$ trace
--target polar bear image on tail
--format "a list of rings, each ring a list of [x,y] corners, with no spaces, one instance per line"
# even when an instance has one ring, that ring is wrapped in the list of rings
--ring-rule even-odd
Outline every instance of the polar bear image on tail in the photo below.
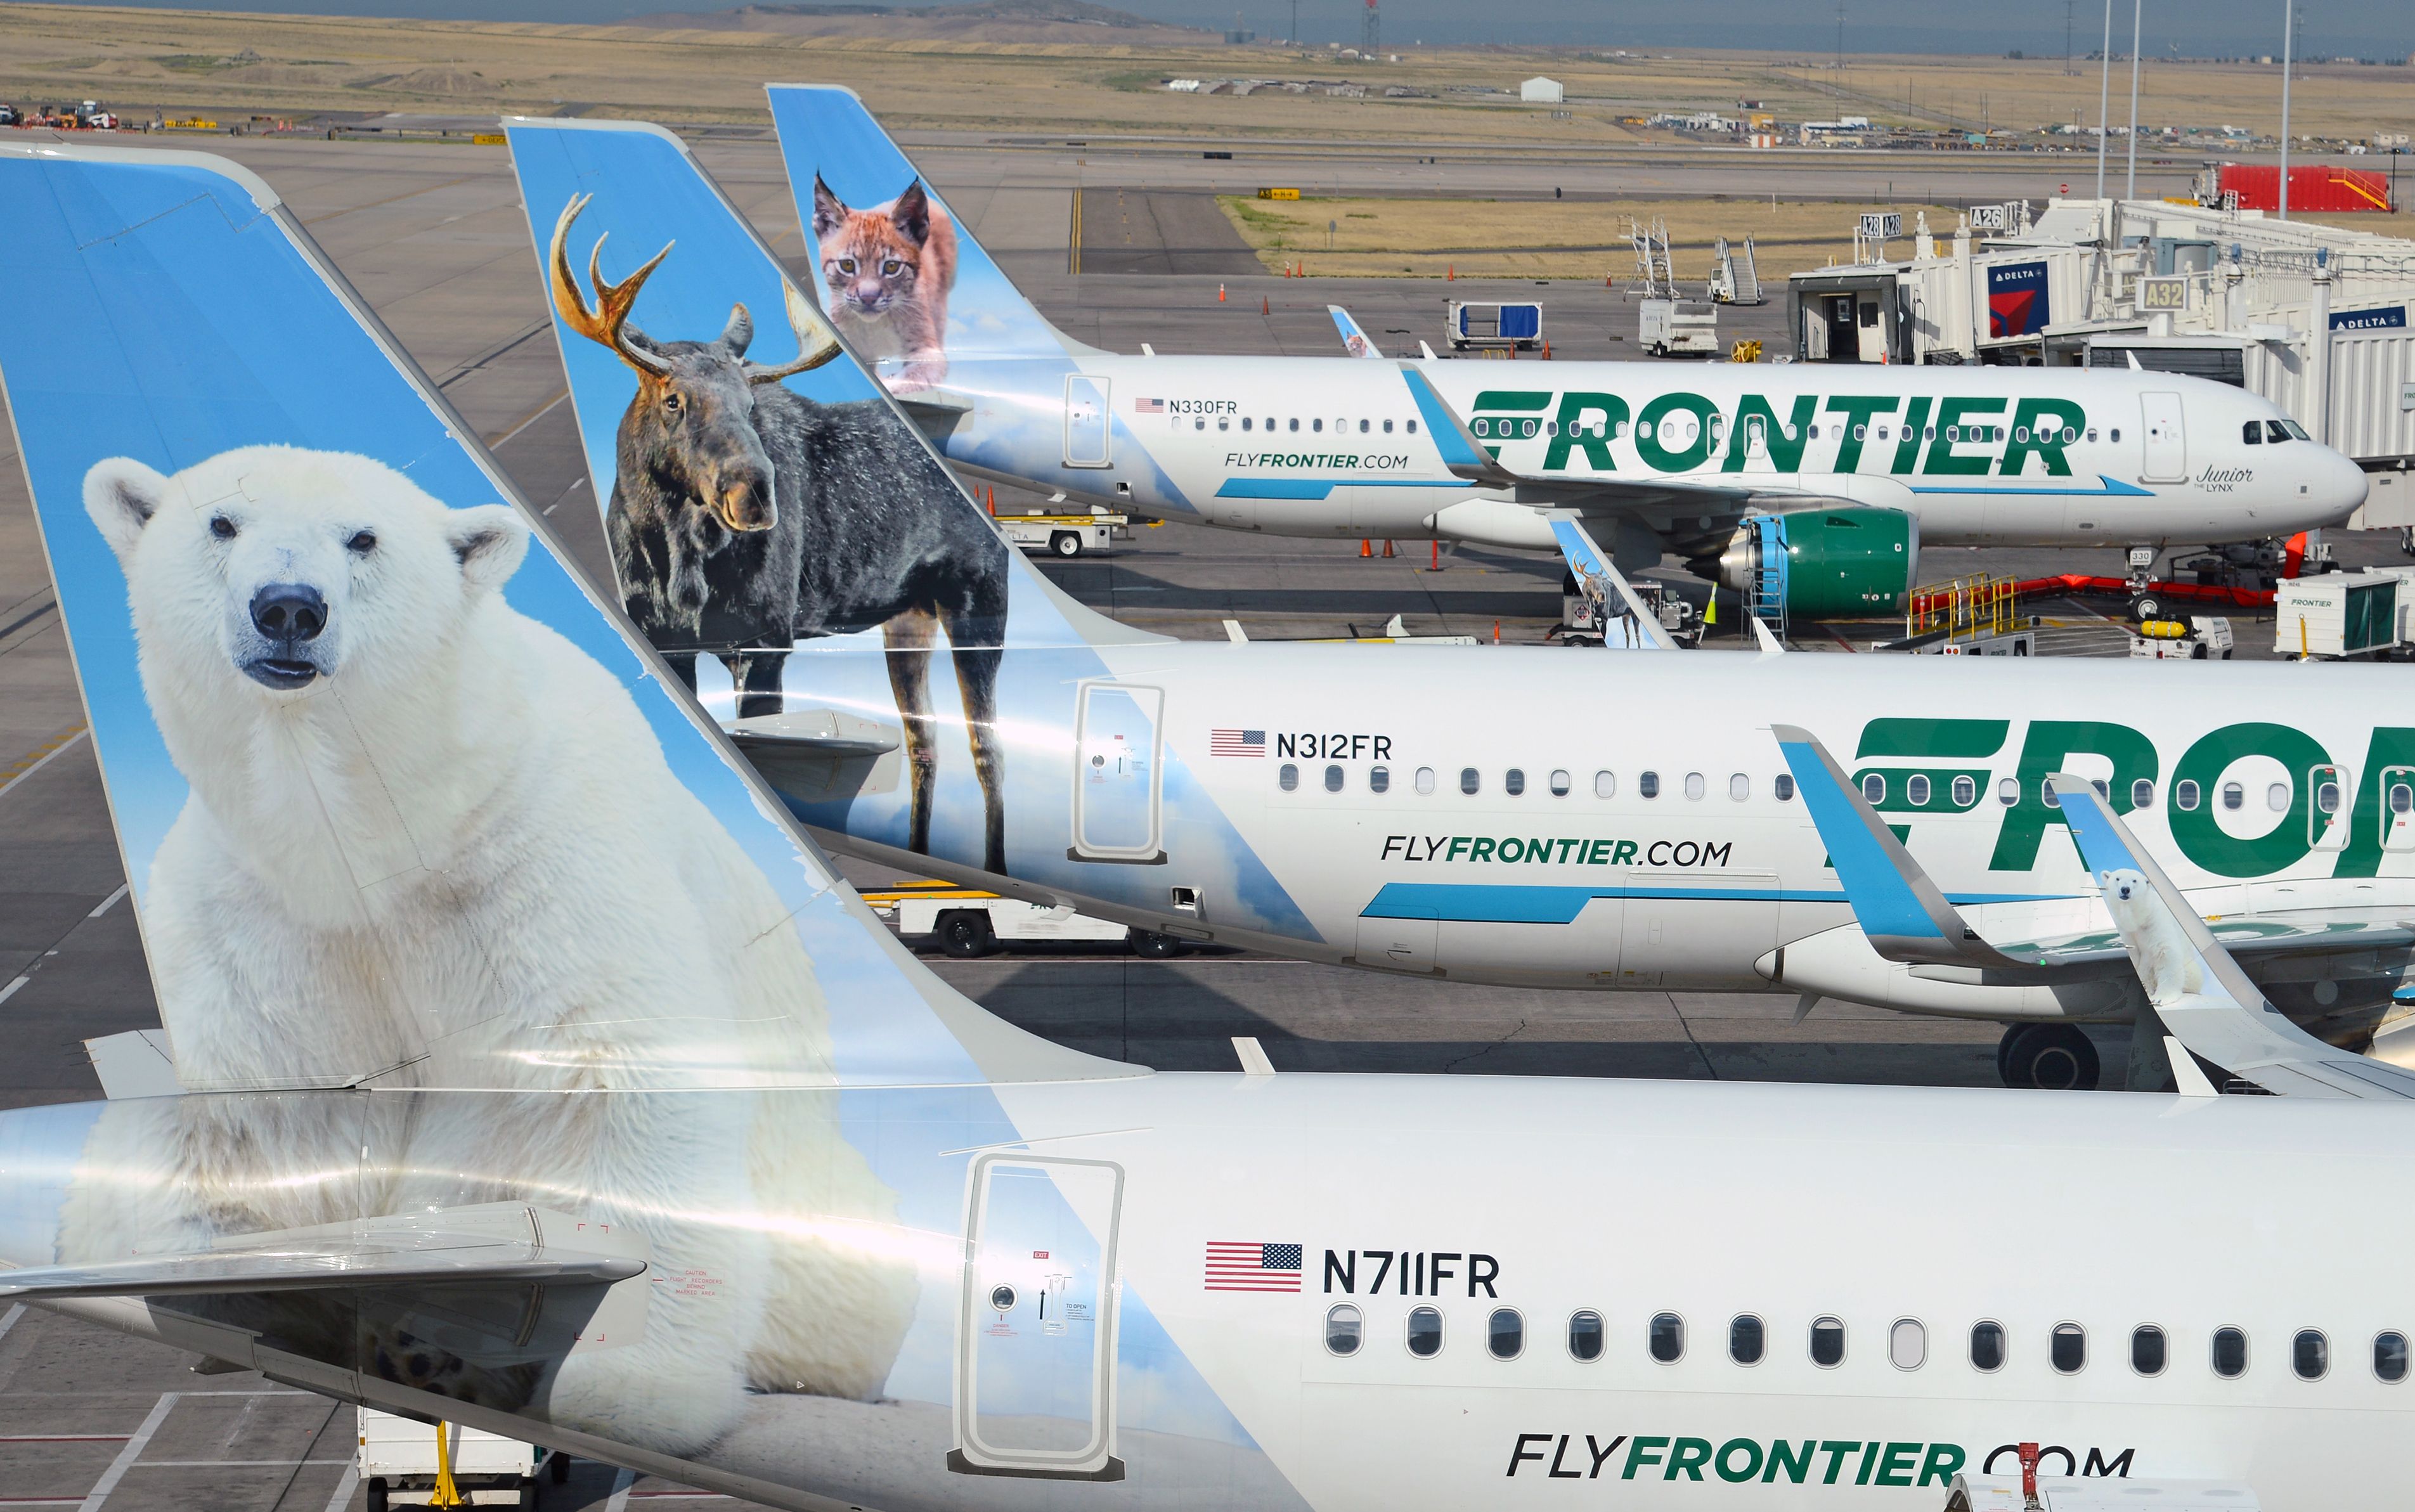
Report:
[[[188,1091],[307,1087],[441,1088],[470,1115],[416,1119],[382,1190],[281,1179],[331,1132],[298,1127],[286,1152],[238,1142],[193,1098],[172,1132],[139,1117],[108,1120],[86,1166],[164,1161],[207,1208],[79,1224],[72,1196],[61,1227],[62,1260],[166,1239],[295,1227],[442,1204],[527,1200],[645,1235],[655,1278],[707,1277],[710,1283],[652,1285],[642,1339],[555,1360],[534,1387],[505,1371],[456,1391],[530,1392],[546,1415],[678,1453],[709,1444],[732,1423],[749,1388],[867,1399],[879,1393],[916,1306],[910,1265],[810,1235],[895,1220],[896,1199],[839,1131],[826,1003],[787,900],[672,768],[629,692],[595,657],[504,600],[530,533],[510,507],[448,508],[397,469],[358,455],[257,445],[224,452],[172,475],[123,457],[97,463],[84,477],[84,507],[124,570],[147,709],[189,791],[140,890],[141,921],[179,1079]],[[362,1340],[362,1354],[402,1379],[443,1365],[391,1340]],[[682,1219],[698,1213],[772,1215],[753,1228]],[[462,1098],[460,1090],[598,1096]]]

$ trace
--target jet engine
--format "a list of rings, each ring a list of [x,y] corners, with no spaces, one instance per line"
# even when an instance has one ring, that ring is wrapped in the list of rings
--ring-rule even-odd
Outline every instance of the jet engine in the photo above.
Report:
[[[1898,509],[1854,505],[1749,516],[1735,529],[1707,576],[1751,598],[1774,596],[1783,602],[1789,614],[1812,618],[1877,616],[1901,613],[1917,570],[1919,537],[1917,517]]]

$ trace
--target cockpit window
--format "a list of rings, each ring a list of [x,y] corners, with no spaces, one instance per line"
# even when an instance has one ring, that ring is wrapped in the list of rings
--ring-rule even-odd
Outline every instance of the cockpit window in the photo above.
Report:
[[[2268,440],[2274,443],[2280,443],[2291,439],[2288,428],[2282,422],[2267,420],[2265,425]]]
[[[2293,420],[2285,420],[2279,423],[2288,436],[2296,440],[2312,440],[2311,436],[2301,424]]]
[[[2258,445],[2263,442],[2263,423],[2257,420],[2245,421],[2242,427],[2242,443],[2249,445]]]

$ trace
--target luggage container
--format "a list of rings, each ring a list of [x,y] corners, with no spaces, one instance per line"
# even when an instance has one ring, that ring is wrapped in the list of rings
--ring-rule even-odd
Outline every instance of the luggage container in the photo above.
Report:
[[[1484,349],[1534,350],[1542,344],[1542,306],[1538,303],[1514,304],[1448,301],[1447,305],[1447,343],[1454,350]]]
[[[2415,569],[2328,574],[2282,581],[2275,601],[2275,652],[2305,659],[2332,659],[2359,656],[2383,657],[2408,641],[2410,615],[2415,615],[2415,594],[2409,594],[2408,580]]]

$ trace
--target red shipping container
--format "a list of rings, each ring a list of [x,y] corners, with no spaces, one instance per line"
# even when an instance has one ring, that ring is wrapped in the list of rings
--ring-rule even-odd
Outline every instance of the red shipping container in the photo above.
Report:
[[[2392,209],[2387,174],[2372,171],[2307,163],[2290,168],[2289,208],[2295,211],[2389,213]],[[2219,187],[2226,193],[2236,192],[2240,209],[2278,211],[2280,180],[2278,167],[2230,163],[2220,168]]]

